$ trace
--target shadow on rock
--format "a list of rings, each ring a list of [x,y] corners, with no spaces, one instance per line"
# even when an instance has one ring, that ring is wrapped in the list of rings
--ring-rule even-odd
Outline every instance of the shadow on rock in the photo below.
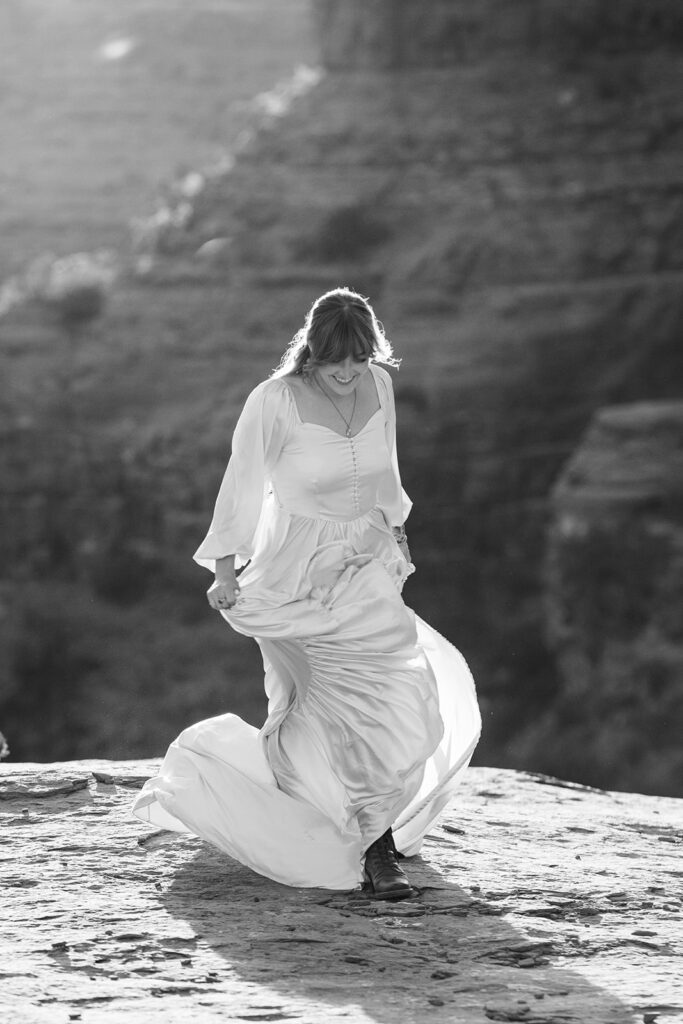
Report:
[[[238,1019],[275,1020],[345,1015],[354,1007],[379,1024],[406,1024],[424,1019],[472,1024],[489,1021],[525,1021],[531,1024],[565,1024],[589,1020],[603,1024],[626,1024],[634,1019],[632,1011],[576,970],[553,966],[552,959],[573,955],[553,918],[532,913],[523,932],[506,920],[505,897],[462,887],[428,864],[429,841],[423,855],[405,861],[405,868],[419,893],[412,899],[393,903],[372,899],[362,892],[342,893],[316,889],[295,889],[267,880],[205,845],[178,869],[160,899],[172,918],[188,923],[204,943],[225,960],[225,976],[214,978],[216,995],[221,982],[229,980],[231,993],[242,992],[243,1003],[231,999],[231,1016]],[[467,877],[467,868],[453,864],[453,876]]]

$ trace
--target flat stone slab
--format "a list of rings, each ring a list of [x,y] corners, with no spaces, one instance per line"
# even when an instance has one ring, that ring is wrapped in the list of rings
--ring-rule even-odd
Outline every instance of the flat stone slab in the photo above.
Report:
[[[453,804],[427,838],[421,855],[404,863],[419,895],[395,904],[369,899],[365,894],[289,888],[261,877],[194,837],[154,832],[129,813],[134,792],[161,762],[94,761],[6,765],[0,769],[2,912],[0,923],[0,1007],[11,1024],[136,1022],[297,1021],[306,1024],[483,1024],[490,1021],[522,1021],[531,1024],[615,1024],[683,1021],[683,800],[596,790],[529,773],[483,768],[470,769]]]

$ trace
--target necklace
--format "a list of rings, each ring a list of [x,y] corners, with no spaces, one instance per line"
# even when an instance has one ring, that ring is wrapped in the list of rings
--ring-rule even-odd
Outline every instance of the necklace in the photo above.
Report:
[[[350,439],[351,435],[351,426],[355,412],[357,396],[357,385],[354,389],[353,398],[353,404],[349,420],[347,420],[335,402],[323,387],[317,376],[313,376],[324,396],[330,401],[345,424],[346,428],[345,436]]]

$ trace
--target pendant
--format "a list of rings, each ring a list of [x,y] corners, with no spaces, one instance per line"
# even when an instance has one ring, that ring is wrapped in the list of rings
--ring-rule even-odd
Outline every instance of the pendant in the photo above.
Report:
[[[346,437],[349,438],[351,437],[351,430],[349,426],[346,431]]]

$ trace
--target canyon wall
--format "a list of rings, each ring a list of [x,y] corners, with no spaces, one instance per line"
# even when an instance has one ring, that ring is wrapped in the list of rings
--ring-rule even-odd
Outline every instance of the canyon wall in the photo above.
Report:
[[[548,637],[562,672],[563,688],[548,720],[559,739],[555,755],[561,764],[564,749],[569,746],[582,749],[586,772],[596,778],[603,763],[621,764],[624,782],[637,787],[643,777],[664,788],[683,773],[683,753],[679,743],[683,706],[683,402],[646,402],[601,409],[555,486],[546,565],[546,601]]]
[[[323,72],[299,72],[290,87],[270,96],[230,165],[177,183],[166,211],[138,239],[134,269],[119,286],[97,344],[100,362],[83,394],[84,416],[107,445],[119,445],[128,461],[103,460],[100,487],[114,488],[116,473],[128,483],[119,533],[105,516],[80,525],[67,496],[50,518],[51,529],[66,521],[53,546],[87,545],[70,577],[81,587],[78,607],[87,618],[89,592],[132,615],[143,608],[151,642],[179,643],[164,670],[175,695],[164,720],[129,725],[130,736],[108,754],[140,757],[188,715],[208,711],[234,664],[217,629],[198,638],[199,604],[188,606],[189,572],[174,565],[201,537],[227,454],[230,431],[247,390],[271,370],[317,294],[346,283],[369,295],[403,363],[395,378],[402,477],[415,503],[408,525],[417,571],[406,587],[406,600],[464,651],[477,677],[485,716],[479,762],[548,770],[582,780],[591,748],[590,781],[648,791],[679,793],[673,741],[660,737],[657,756],[639,758],[640,777],[634,780],[628,744],[641,742],[640,704],[635,703],[620,716],[624,750],[601,752],[600,727],[580,704],[582,744],[565,741],[561,766],[554,755],[568,730],[568,694],[578,685],[603,687],[609,705],[620,673],[633,678],[624,646],[620,662],[586,664],[579,634],[558,638],[546,628],[547,604],[560,601],[558,577],[546,568],[546,538],[556,545],[553,488],[596,413],[604,406],[622,406],[638,431],[641,403],[676,402],[683,391],[683,314],[683,56],[683,13],[675,3],[531,2],[368,2],[318,0],[313,6]],[[156,707],[144,654],[134,668],[97,651],[99,678],[125,678],[126,697]],[[260,665],[245,666],[229,698],[254,709]],[[674,710],[678,668],[659,672],[660,698]],[[196,667],[210,681],[190,694],[182,676]],[[15,685],[38,672],[23,648]],[[27,532],[14,547],[29,562],[36,544]],[[123,563],[133,587],[116,576]]]
[[[552,486],[593,415],[604,403],[679,398],[683,382],[679,327],[683,314],[683,186],[680,178],[683,65],[679,48],[683,18],[672,3],[628,5],[532,3],[319,3],[314,6],[326,76],[281,122],[257,136],[224,185],[206,200],[210,216],[222,212],[221,231],[232,238],[235,274],[250,270],[253,281],[305,307],[316,292],[341,281],[369,294],[405,362],[396,379],[405,485],[417,500],[410,526],[421,570],[412,585],[415,604],[472,657],[489,713],[481,757],[549,759],[551,743],[538,725],[539,714],[564,691],[565,681],[543,636],[542,562]],[[668,768],[650,767],[641,785],[677,786]],[[594,770],[617,784],[619,759],[607,754]],[[568,771],[584,770],[583,753],[566,748]],[[207,236],[200,206],[190,249]]]

